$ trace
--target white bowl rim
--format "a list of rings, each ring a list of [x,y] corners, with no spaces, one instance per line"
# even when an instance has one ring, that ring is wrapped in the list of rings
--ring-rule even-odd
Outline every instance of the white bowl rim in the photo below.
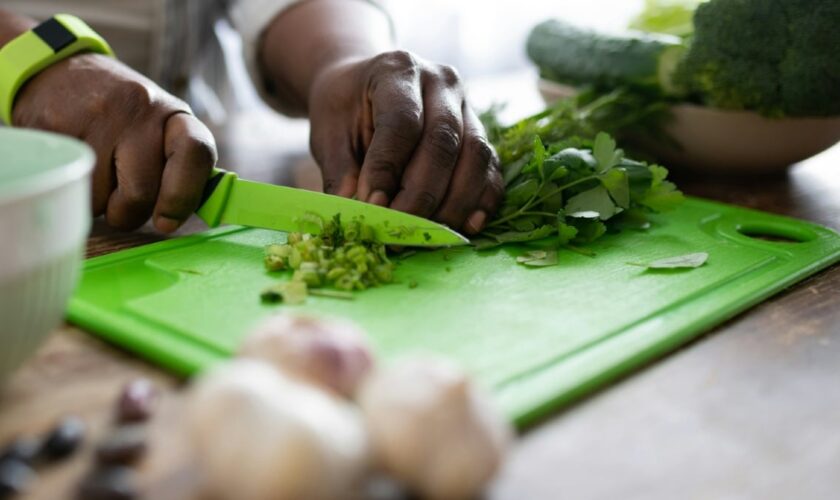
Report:
[[[6,186],[0,186],[0,205],[11,203],[31,197],[38,196],[79,180],[88,175],[94,167],[95,155],[91,147],[82,141],[70,136],[28,128],[0,127],[0,135],[37,136],[54,141],[63,142],[77,149],[80,153],[77,159],[70,162],[31,176],[27,176]]]

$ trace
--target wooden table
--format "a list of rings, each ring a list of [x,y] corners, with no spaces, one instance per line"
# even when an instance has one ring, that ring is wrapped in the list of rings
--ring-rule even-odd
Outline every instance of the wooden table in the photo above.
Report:
[[[522,436],[508,464],[488,495],[492,499],[528,500],[557,499],[834,499],[840,490],[840,267],[834,267],[770,300],[713,331],[683,349],[562,412]],[[141,376],[153,378],[164,391],[163,420],[178,417],[172,402],[179,382],[154,367],[66,324],[14,375],[0,395],[0,441],[45,430],[62,414],[80,414],[91,425],[93,438],[79,456],[44,473],[29,498],[59,499],[72,496],[74,483],[90,466],[92,443],[109,428],[113,401],[125,381]],[[714,179],[677,175],[678,184],[690,194],[810,220],[840,230],[840,147],[791,169],[786,176],[743,179]],[[244,175],[254,178],[317,187],[318,176],[306,153],[306,124],[272,119],[260,111],[236,119],[217,131],[224,165],[239,165]],[[185,479],[177,473],[180,456],[162,434],[166,425],[156,425],[153,456],[142,468],[150,498],[176,498]],[[509,115],[525,114],[541,106],[530,75],[515,75],[481,82],[472,88],[474,100],[484,106],[494,99],[510,99]],[[97,255],[160,239],[147,228],[134,234],[115,233],[97,222],[88,244],[88,255]],[[191,222],[185,233],[201,227]]]

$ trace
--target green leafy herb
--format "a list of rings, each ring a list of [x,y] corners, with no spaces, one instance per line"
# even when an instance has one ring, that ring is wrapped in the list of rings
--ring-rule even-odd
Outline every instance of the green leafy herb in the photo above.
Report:
[[[544,267],[556,265],[558,262],[558,255],[556,250],[537,250],[533,251],[530,251],[521,256],[517,257],[517,262],[523,265],[533,267]]]
[[[703,266],[709,258],[709,254],[704,252],[700,252],[661,259],[646,264],[642,263],[627,263],[634,266],[644,267],[648,269],[682,269],[697,268]]]
[[[586,90],[572,98],[564,100],[540,113],[505,128],[485,112],[482,118],[494,127],[491,136],[500,158],[506,189],[502,206],[473,244],[479,250],[510,243],[521,243],[546,240],[553,249],[592,242],[607,233],[622,230],[626,218],[632,227],[645,228],[649,226],[647,214],[673,209],[683,201],[683,194],[667,179],[668,171],[663,167],[627,158],[609,132],[623,133],[630,127],[655,132],[668,112],[661,100],[624,89],[619,89],[606,94]]]

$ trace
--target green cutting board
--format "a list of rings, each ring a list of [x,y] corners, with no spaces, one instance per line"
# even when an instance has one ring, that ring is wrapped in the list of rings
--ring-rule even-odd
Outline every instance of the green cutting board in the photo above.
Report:
[[[401,261],[395,276],[399,283],[358,293],[353,301],[310,297],[304,306],[262,305],[258,295],[264,287],[288,275],[265,272],[262,263],[263,246],[283,238],[277,232],[228,227],[87,260],[80,285],[69,305],[69,320],[178,373],[190,374],[230,355],[255,321],[280,310],[350,317],[367,329],[381,355],[387,357],[412,350],[439,352],[458,360],[481,381],[493,388],[502,406],[516,423],[523,425],[682,344],[788,286],[840,260],[840,236],[830,230],[809,223],[692,198],[677,210],[657,217],[648,231],[629,230],[605,237],[590,247],[595,257],[561,250],[559,266],[527,269],[514,263],[521,246],[480,253],[468,248],[420,252]],[[701,251],[710,253],[707,265],[693,270],[651,271],[628,264]],[[792,241],[768,241],[753,236],[782,237]]]

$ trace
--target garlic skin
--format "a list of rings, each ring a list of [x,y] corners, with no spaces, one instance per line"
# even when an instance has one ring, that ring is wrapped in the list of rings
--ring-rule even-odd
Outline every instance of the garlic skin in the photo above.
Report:
[[[495,409],[488,395],[474,386],[457,366],[445,360],[427,357],[401,360],[374,372],[363,384],[358,398],[368,426],[377,465],[427,500],[467,500],[477,497],[502,465],[512,434],[509,424]]]
[[[370,466],[368,437],[360,413],[350,404],[323,391],[288,377],[264,362],[252,360],[235,360],[205,374],[192,384],[186,395],[184,424],[194,451],[204,489],[220,499],[247,500],[338,500],[350,497],[364,478]]]
[[[352,398],[363,378],[368,374],[374,363],[371,347],[364,332],[356,325],[347,321],[292,315],[276,315],[259,324],[241,345],[238,356],[263,360],[293,376],[299,377],[329,389],[347,398]]]

